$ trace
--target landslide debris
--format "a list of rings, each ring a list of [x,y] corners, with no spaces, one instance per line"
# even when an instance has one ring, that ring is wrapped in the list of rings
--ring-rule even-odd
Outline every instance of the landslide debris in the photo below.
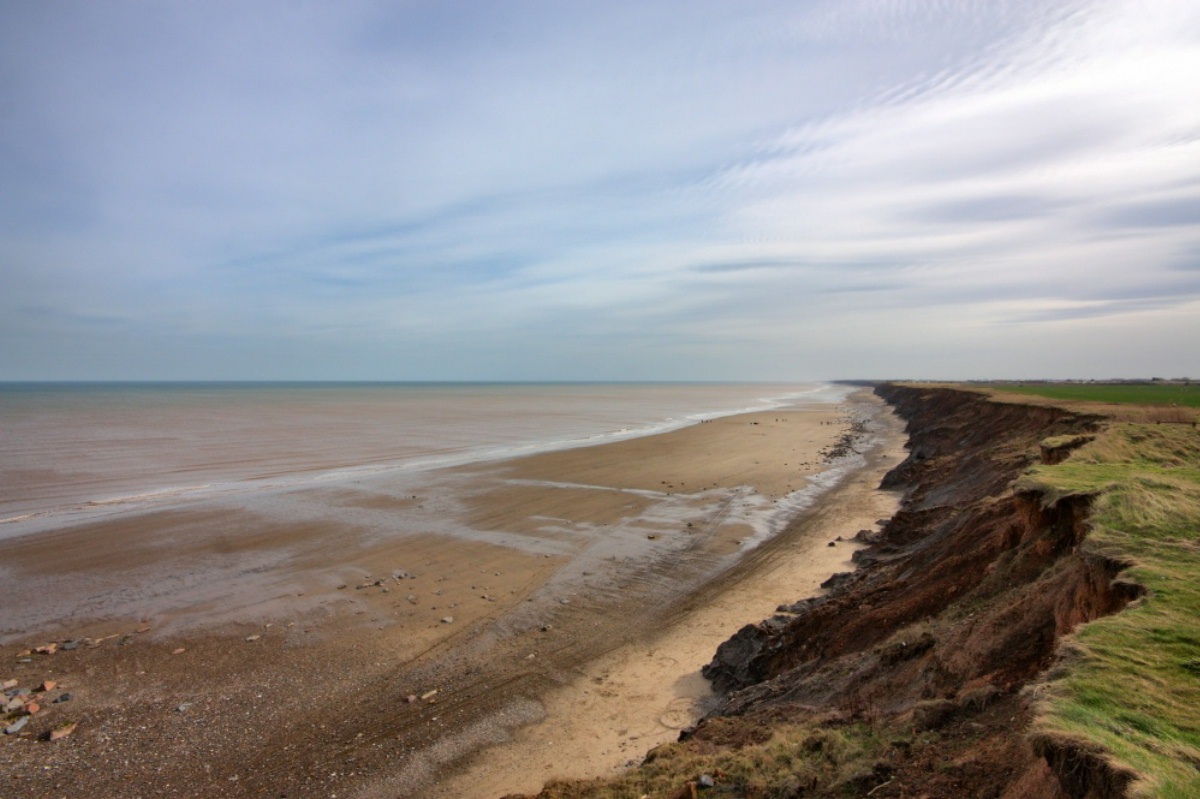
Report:
[[[1048,494],[1017,479],[1038,462],[1060,462],[1102,429],[1102,417],[1051,407],[998,403],[977,392],[887,384],[876,389],[909,424],[909,457],[885,478],[884,486],[905,491],[901,509],[878,533],[860,532],[855,539],[871,545],[857,553],[858,570],[832,579],[827,595],[781,606],[779,616],[744,628],[721,646],[704,673],[724,695],[718,708],[676,743],[653,751],[642,766],[612,780],[547,785],[539,797],[841,796],[902,797],[1113,797],[1124,795],[1131,777],[1092,751],[1031,745],[1028,733],[1036,712],[1027,687],[1057,661],[1061,638],[1085,623],[1120,610],[1143,593],[1140,584],[1115,578],[1127,565],[1080,546],[1088,534],[1092,494]],[[710,775],[712,787],[700,785],[700,774]]]

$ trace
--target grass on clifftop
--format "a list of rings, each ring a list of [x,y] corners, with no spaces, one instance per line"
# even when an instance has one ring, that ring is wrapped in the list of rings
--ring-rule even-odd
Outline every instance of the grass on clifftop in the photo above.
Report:
[[[1089,536],[1081,546],[1087,551],[1130,566],[1120,577],[1144,585],[1148,594],[1120,613],[1084,625],[1071,640],[1065,661],[1039,686],[1040,704],[1035,734],[1104,748],[1116,764],[1140,776],[1132,788],[1135,794],[1181,799],[1200,796],[1200,431],[1188,424],[1113,424],[1059,465],[1037,467],[1023,479],[1024,486],[1045,489],[1049,501],[1068,494],[1094,494]]]

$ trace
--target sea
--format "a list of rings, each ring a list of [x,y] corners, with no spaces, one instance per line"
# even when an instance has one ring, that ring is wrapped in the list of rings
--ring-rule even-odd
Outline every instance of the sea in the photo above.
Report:
[[[150,510],[200,499],[294,486],[329,484],[370,475],[422,471],[663,432],[724,415],[843,400],[851,387],[825,383],[235,383],[0,383],[0,538],[89,521],[117,511]]]

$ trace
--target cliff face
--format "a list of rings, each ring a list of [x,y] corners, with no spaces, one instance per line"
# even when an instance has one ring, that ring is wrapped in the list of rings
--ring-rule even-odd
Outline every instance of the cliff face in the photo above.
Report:
[[[970,392],[883,384],[876,390],[908,422],[910,457],[887,476],[883,486],[904,490],[902,509],[876,534],[861,530],[857,537],[871,545],[856,554],[859,570],[833,578],[829,595],[782,607],[780,616],[745,628],[723,645],[704,672],[726,696],[714,716],[740,718],[752,725],[783,716],[865,721],[891,729],[911,729],[914,739],[895,745],[880,764],[872,796],[1082,797],[1123,795],[1125,781],[1112,773],[1079,780],[1080,760],[1057,753],[1034,753],[1023,735],[1031,714],[1020,689],[1052,663],[1057,640],[1082,623],[1120,609],[1137,595],[1137,588],[1114,579],[1123,566],[1077,551],[1087,529],[1088,499],[1072,497],[1046,507],[1040,495],[1015,491],[1011,485],[1027,466],[1043,457],[1039,443],[1048,438],[1082,436],[1096,429],[1100,419],[1052,408],[1001,404]],[[708,724],[701,723],[692,737],[704,741]]]

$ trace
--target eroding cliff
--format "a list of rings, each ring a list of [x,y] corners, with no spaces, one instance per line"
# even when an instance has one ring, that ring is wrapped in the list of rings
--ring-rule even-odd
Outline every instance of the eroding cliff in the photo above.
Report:
[[[1052,496],[1019,478],[1038,463],[1060,463],[1101,430],[1103,418],[1051,407],[1000,403],[973,391],[885,384],[876,389],[908,423],[909,457],[885,477],[884,486],[904,491],[901,510],[876,531],[845,532],[867,546],[855,553],[858,570],[831,578],[826,594],[780,606],[777,616],[745,627],[722,645],[704,672],[723,695],[720,706],[675,744],[655,750],[635,774],[613,782],[548,785],[542,797],[610,797],[641,794],[695,797],[699,788],[714,796],[770,797],[835,796],[1026,799],[1105,799],[1124,796],[1134,777],[1095,749],[1053,736],[1029,735],[1035,712],[1030,686],[1062,657],[1063,637],[1090,621],[1120,611],[1144,589],[1118,576],[1129,564],[1106,558],[1087,545],[1094,495],[1078,491]]]
[[[1101,420],[1052,408],[1002,404],[970,392],[885,385],[877,390],[909,422],[910,456],[886,477],[885,485],[906,491],[902,509],[877,534],[861,533],[872,545],[859,553],[860,570],[837,578],[828,596],[780,609],[794,611],[745,628],[721,648],[705,672],[726,695],[717,714],[752,719],[783,708],[802,714],[838,712],[843,718],[902,724],[916,732],[940,730],[938,753],[944,759],[933,774],[910,745],[888,753],[886,777],[872,796],[900,796],[920,785],[930,795],[1009,796],[1103,796],[1122,780],[1099,776],[1066,784],[1055,776],[1067,766],[1055,751],[1034,752],[1023,737],[1030,713],[1020,689],[1051,665],[1058,641],[1080,624],[1117,611],[1138,595],[1139,587],[1114,579],[1125,565],[1080,552],[1078,546],[1087,533],[1089,498],[1075,495],[1047,505],[1037,492],[1014,490],[1013,484],[1026,468],[1043,457],[1041,442],[1085,440]],[[1053,447],[1051,458],[1066,457],[1062,449]]]

